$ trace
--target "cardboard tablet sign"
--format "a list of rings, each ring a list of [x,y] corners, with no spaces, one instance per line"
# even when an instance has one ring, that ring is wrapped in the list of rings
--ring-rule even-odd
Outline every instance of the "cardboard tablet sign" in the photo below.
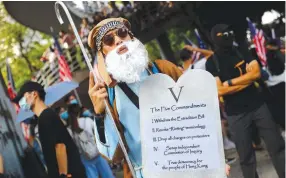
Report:
[[[140,88],[140,112],[142,151],[142,164],[144,177],[151,178],[225,178],[225,160],[223,148],[218,96],[216,83],[214,77],[208,72],[201,70],[189,70],[181,76],[177,82],[165,74],[156,74],[149,77],[143,82]]]

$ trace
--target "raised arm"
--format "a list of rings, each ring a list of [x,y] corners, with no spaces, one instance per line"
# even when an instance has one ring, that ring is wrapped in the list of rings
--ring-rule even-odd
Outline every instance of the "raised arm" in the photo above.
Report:
[[[211,56],[213,55],[213,51],[205,49],[197,48],[191,47],[193,46],[185,45],[185,48],[191,51],[196,51],[202,53],[206,58],[207,59]]]

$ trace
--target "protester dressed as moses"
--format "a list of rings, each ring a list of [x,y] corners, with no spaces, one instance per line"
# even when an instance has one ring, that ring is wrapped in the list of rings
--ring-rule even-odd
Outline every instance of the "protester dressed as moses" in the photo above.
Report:
[[[98,69],[100,77],[103,81],[94,83],[93,75],[90,75],[89,92],[96,114],[102,114],[106,113],[104,101],[107,97],[108,102],[108,106],[112,114],[119,131],[127,149],[129,157],[136,173],[136,178],[143,178],[142,169],[141,141],[140,134],[140,116],[138,100],[140,84],[149,76],[153,74],[160,73],[168,75],[176,82],[183,73],[172,63],[166,60],[155,60],[155,62],[149,62],[148,53],[144,45],[135,37],[131,31],[131,25],[126,19],[120,18],[110,18],[102,21],[93,28],[89,34],[88,40],[89,46],[97,51],[97,55]],[[105,118],[105,128],[106,146],[105,151],[102,151],[106,158],[111,160],[116,163],[124,160],[124,178],[132,178],[132,176],[120,147],[116,138],[116,133],[107,115]]]

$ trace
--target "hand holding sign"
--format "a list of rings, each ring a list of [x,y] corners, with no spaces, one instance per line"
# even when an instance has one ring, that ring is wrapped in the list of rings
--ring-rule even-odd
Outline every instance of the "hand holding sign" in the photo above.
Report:
[[[202,70],[192,70],[183,74],[176,83],[169,77],[163,74],[158,74],[150,76],[141,86],[140,91],[140,110],[143,172],[144,177],[153,178],[172,178],[180,176],[180,178],[194,177],[199,178],[221,178],[225,177],[225,166],[221,130],[218,97],[216,85],[214,78],[207,72]]]

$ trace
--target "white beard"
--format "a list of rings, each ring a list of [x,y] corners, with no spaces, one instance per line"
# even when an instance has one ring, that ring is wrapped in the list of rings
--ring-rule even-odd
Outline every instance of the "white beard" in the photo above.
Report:
[[[112,75],[113,79],[114,79],[118,82],[133,83],[140,81],[140,77],[141,73],[145,70],[148,64],[149,59],[148,57],[148,53],[145,47],[138,39],[134,39],[134,40],[125,41],[119,46],[114,49],[108,53],[105,59],[106,67],[108,73]],[[128,51],[123,54],[118,54],[117,51],[121,46],[125,45],[128,49]]]

